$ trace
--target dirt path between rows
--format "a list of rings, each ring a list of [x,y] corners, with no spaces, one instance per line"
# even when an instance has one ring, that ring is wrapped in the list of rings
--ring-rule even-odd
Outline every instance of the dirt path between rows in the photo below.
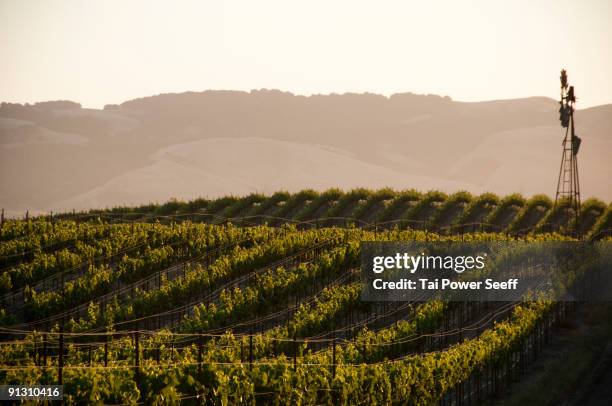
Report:
[[[503,394],[502,399],[494,403],[498,406],[529,405],[612,405],[612,353],[610,344],[612,340],[612,303],[598,303],[596,304],[581,304],[576,311],[570,314],[557,331],[553,335],[536,362],[529,368],[529,372],[520,382],[513,384],[507,393]]]

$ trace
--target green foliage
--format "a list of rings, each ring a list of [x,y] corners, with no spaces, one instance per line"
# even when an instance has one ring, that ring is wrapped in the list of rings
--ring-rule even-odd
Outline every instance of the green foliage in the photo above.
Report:
[[[455,225],[459,225],[468,224],[476,222],[483,222],[489,213],[490,213],[496,208],[499,203],[499,197],[492,193],[483,193],[473,199],[460,216],[455,220]]]
[[[386,201],[390,201],[396,197],[397,193],[393,189],[389,188],[384,188],[374,191],[370,192],[366,200],[363,204],[359,204],[354,210],[351,216],[358,219],[365,220],[365,216],[377,205]]]
[[[271,196],[260,202],[255,204],[245,215],[248,216],[269,215],[274,216],[279,209],[291,199],[291,193],[284,191],[280,191],[275,193]],[[264,218],[263,221],[265,222],[269,222],[269,219]]]
[[[453,211],[463,210],[463,208],[471,202],[473,198],[469,192],[465,191],[459,191],[449,196],[440,208],[440,209],[436,211],[431,220],[430,224],[437,226],[441,225],[441,222],[445,220]],[[454,219],[450,219],[451,224]]]
[[[59,220],[54,226],[44,220],[8,221],[0,231],[1,251],[9,254],[31,249],[32,258],[21,260],[0,275],[0,290],[24,292],[25,304],[17,313],[0,308],[0,325],[13,326],[23,314],[35,322],[77,305],[87,306],[84,316],[66,320],[64,386],[67,404],[168,404],[191,403],[218,404],[259,403],[292,404],[435,404],[446,393],[478,370],[505,361],[555,305],[542,299],[517,305],[509,316],[477,336],[446,347],[443,351],[423,353],[421,336],[440,333],[446,316],[457,308],[453,302],[431,301],[402,306],[393,322],[384,325],[347,323],[354,313],[375,314],[374,304],[360,300],[362,283],[348,277],[359,268],[360,242],[369,240],[408,241],[434,240],[496,241],[514,238],[504,234],[482,233],[443,236],[418,231],[394,229],[375,232],[357,228],[326,228],[300,231],[293,227],[277,228],[220,226],[188,223],[166,225],[137,223],[110,226],[100,221],[78,223]],[[198,202],[213,213],[297,213],[307,218],[336,200],[327,216],[357,207],[351,214],[361,216],[378,204],[386,215],[402,212],[421,219],[426,211],[434,223],[459,204],[468,203],[463,217],[502,218],[502,209],[523,207],[512,227],[531,222],[551,206],[549,198],[535,197],[526,202],[516,194],[501,199],[487,193],[472,199],[466,191],[449,196],[434,191],[422,196],[415,190],[397,194],[391,190],[370,191],[359,189],[344,194],[335,189],[319,194],[310,190],[293,195],[282,192],[269,199],[255,194],[246,199],[229,198]],[[57,378],[58,318],[51,318],[46,332],[50,353],[45,366],[41,366],[42,335],[39,331],[5,340],[0,347],[0,384],[54,384]],[[132,321],[186,308],[193,309],[181,319],[177,330],[146,331],[140,324],[139,370],[136,375],[134,335],[122,333],[122,329],[139,329]],[[87,272],[66,282],[62,290],[32,288],[47,277],[85,264]],[[610,208],[594,200],[585,202],[583,209],[599,218],[595,229],[603,230],[610,225]],[[128,286],[157,275],[155,286],[135,289],[131,294],[108,298],[117,286]],[[557,234],[539,233],[522,237],[529,241],[553,241],[569,239]],[[172,202],[159,209],[157,213],[190,210],[190,203]],[[335,354],[329,338],[336,329],[351,328],[351,333],[337,341]],[[263,330],[246,335],[252,321],[270,320]],[[165,277],[170,267],[184,264],[184,272],[174,279]],[[583,267],[576,266],[576,273],[559,282],[561,288],[572,285]],[[216,247],[225,247],[203,264],[196,259]],[[115,333],[105,344],[96,333],[107,329]],[[499,261],[512,261],[514,252],[500,253]],[[251,368],[247,361],[251,340],[254,363]],[[108,351],[108,368],[103,368],[105,347]]]
[[[413,206],[408,209],[402,218],[410,221],[407,226],[417,228],[424,228],[418,222],[422,222],[426,225],[437,208],[447,199],[447,195],[445,193],[438,191],[430,191],[423,195],[421,199]]]
[[[420,200],[422,196],[421,193],[413,189],[406,191],[398,192],[396,196],[381,212],[375,222],[385,222],[399,219],[404,213],[410,205]]]
[[[521,194],[516,193],[505,196],[501,199],[495,209],[485,218],[484,222],[504,229],[506,225],[501,223],[508,214],[514,214],[514,216],[524,207],[526,200]]]
[[[156,273],[175,263],[197,257],[214,248],[245,241],[261,240],[273,234],[267,227],[239,228],[231,226],[214,226],[203,224],[194,224],[186,222],[179,225],[155,227],[144,234],[143,238],[153,246],[147,244],[129,256],[125,255],[113,263],[103,262],[98,266],[90,265],[86,273],[75,279],[65,282],[63,289],[48,291],[32,295],[25,303],[26,315],[30,321],[58,313],[64,309],[81,304],[100,296],[112,292],[118,283],[132,283]],[[165,246],[164,241],[172,243]]]
[[[267,198],[263,195],[258,193],[254,193],[240,199],[225,209],[223,211],[220,215],[227,218],[238,217],[244,214],[243,212],[252,209],[255,204],[259,204]]]
[[[326,205],[328,205],[338,200],[343,196],[343,192],[336,188],[332,188],[322,193],[308,204],[303,207],[294,217],[294,219],[300,221],[305,221],[310,220],[315,217],[316,212]]]
[[[508,227],[508,232],[519,232],[523,233],[530,230],[530,228],[535,226],[545,215],[546,212],[552,207],[553,203],[549,197],[545,195],[536,195],[529,199]]]
[[[280,218],[287,218],[291,217],[291,220],[295,218],[294,212],[298,212],[304,206],[316,199],[319,195],[319,193],[310,189],[306,189],[292,195],[290,199],[282,206],[279,209],[274,215]]]
[[[371,192],[367,189],[359,188],[350,191],[346,193],[325,213],[323,217],[335,217],[339,216],[344,215],[346,210],[354,206],[359,202],[368,198]],[[350,216],[350,213],[347,214]]]
[[[601,233],[607,232],[610,237],[610,231],[612,228],[612,204],[610,204],[594,226],[588,236],[590,238],[599,237]]]

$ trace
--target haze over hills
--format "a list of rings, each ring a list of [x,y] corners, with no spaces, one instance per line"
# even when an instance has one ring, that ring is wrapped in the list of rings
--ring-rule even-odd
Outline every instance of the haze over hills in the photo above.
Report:
[[[307,97],[274,90],[249,91],[212,91],[157,95],[108,106],[102,110],[84,109],[76,103],[63,101],[24,105],[3,103],[0,108],[0,205],[10,214],[22,214],[26,210],[41,212],[138,204],[175,198],[184,199],[288,190],[366,187],[437,189],[450,192],[462,189],[477,193],[486,192],[554,195],[564,133],[557,120],[557,101],[542,97],[473,103],[457,102],[445,97],[404,93],[388,97],[371,94],[315,95]],[[612,104],[576,111],[577,133],[584,139],[578,156],[583,198],[593,196],[612,201],[610,152],[612,148]]]

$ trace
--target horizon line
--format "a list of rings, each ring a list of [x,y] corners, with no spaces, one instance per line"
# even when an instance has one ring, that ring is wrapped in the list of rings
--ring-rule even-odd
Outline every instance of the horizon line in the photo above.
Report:
[[[109,106],[119,106],[125,103],[138,100],[162,96],[204,93],[209,92],[229,92],[251,94],[258,92],[276,92],[293,96],[306,98],[317,97],[356,95],[364,96],[366,95],[384,97],[382,98],[389,99],[394,96],[405,95],[411,95],[425,97],[436,97],[458,103],[480,103],[514,101],[532,99],[548,99],[552,101],[558,101],[552,97],[539,95],[508,98],[500,98],[481,100],[458,100],[449,95],[443,95],[432,93],[417,93],[410,91],[387,93],[378,93],[370,91],[361,91],[363,92],[352,91],[304,94],[276,88],[253,88],[248,90],[240,89],[218,89],[192,90],[164,92],[131,98],[122,101],[118,103],[106,103],[100,106],[93,107],[89,106],[84,106],[81,102],[65,98],[50,99],[44,100],[19,102],[21,101],[8,101],[4,100],[0,101],[1,104],[18,104],[24,106],[35,106],[39,104],[57,102],[70,102],[78,104],[81,109],[102,111]],[[581,110],[612,105],[612,101],[606,103],[575,108]],[[581,100],[577,97],[578,102]]]

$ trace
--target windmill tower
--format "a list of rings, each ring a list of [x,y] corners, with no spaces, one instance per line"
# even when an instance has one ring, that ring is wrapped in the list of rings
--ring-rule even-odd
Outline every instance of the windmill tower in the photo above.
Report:
[[[562,155],[556,194],[555,205],[562,203],[567,205],[570,210],[571,208],[575,227],[578,220],[580,212],[580,190],[577,160],[577,154],[582,140],[575,134],[574,107],[576,99],[574,92],[574,87],[568,85],[567,72],[562,69],[560,79],[561,83],[560,118],[561,126],[566,129],[564,139],[562,143]]]

